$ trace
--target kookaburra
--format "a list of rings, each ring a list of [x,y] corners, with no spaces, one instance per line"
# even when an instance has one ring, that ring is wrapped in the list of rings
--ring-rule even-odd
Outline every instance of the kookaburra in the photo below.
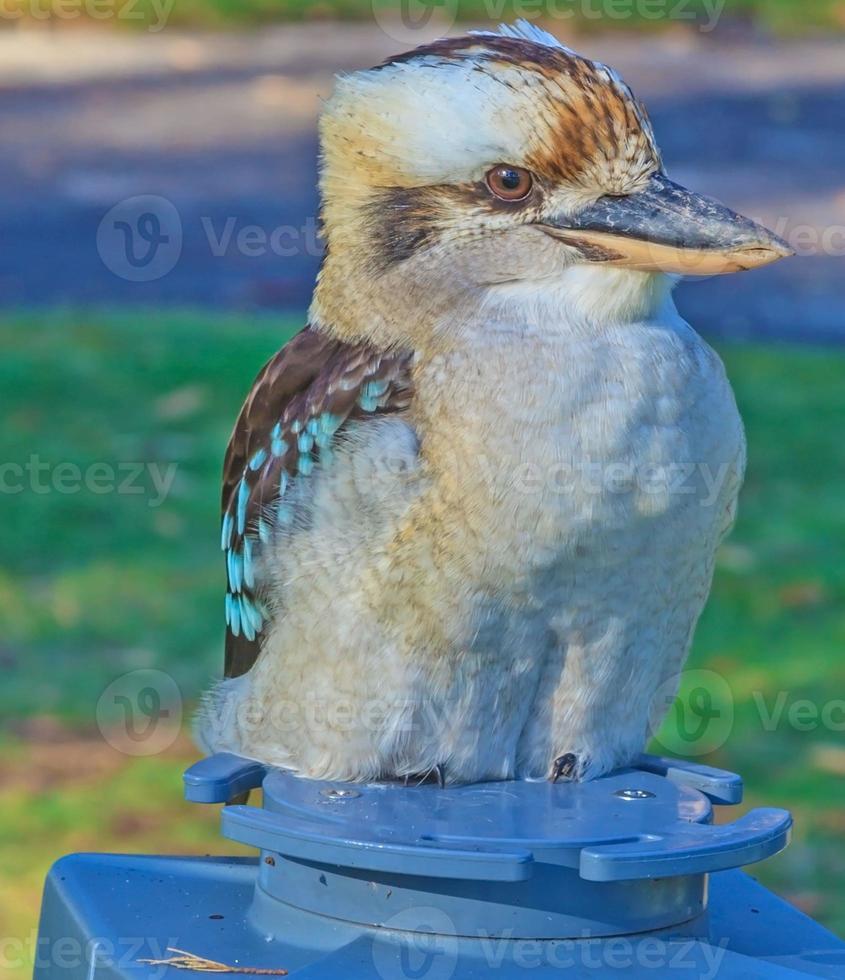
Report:
[[[758,267],[792,253],[772,232],[673,182],[666,174],[645,109],[613,69],[580,56],[546,33],[524,24],[441,40],[339,80],[320,120],[322,223],[327,248],[306,327],[262,368],[237,421],[225,463],[222,539],[228,569],[226,677],[207,697],[198,724],[200,743],[209,751],[231,751],[316,778],[360,781],[440,774],[448,782],[544,777],[590,779],[631,762],[643,747],[684,661],[711,582],[717,545],[733,522],[745,457],[743,427],[720,359],[680,317],[670,295],[677,274],[711,275]]]

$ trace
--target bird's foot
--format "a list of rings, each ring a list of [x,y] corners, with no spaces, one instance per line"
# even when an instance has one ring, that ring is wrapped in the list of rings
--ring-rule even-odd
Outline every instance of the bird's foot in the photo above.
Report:
[[[579,760],[575,754],[570,752],[560,756],[554,760],[549,778],[553,783],[563,779],[568,780],[573,780],[578,778]]]
[[[403,783],[406,788],[411,785],[418,786],[428,783],[435,782],[439,788],[444,788],[446,784],[445,770],[445,766],[441,764],[437,764],[425,773],[421,774],[406,774],[403,778]]]

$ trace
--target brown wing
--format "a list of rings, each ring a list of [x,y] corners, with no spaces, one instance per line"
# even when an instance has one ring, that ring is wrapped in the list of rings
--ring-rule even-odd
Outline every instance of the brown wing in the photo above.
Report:
[[[260,550],[271,542],[279,525],[289,525],[296,519],[289,501],[292,482],[307,479],[339,430],[351,419],[364,419],[405,410],[411,399],[410,364],[412,354],[379,351],[366,344],[348,344],[308,326],[279,351],[260,372],[242,409],[229,444],[224,465],[222,505],[222,547],[226,557],[228,584],[226,599],[226,677],[238,677],[254,665],[268,617],[264,584],[258,574]]]

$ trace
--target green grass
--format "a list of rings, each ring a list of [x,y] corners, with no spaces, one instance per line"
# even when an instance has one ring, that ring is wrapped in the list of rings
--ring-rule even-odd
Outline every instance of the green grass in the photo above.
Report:
[[[581,30],[657,29],[674,25],[690,27],[697,23],[711,26],[715,13],[731,20],[750,20],[763,29],[790,34],[825,29],[843,29],[845,18],[842,0],[725,0],[723,12],[720,0],[671,0],[644,2],[637,0],[593,0],[589,4],[576,0],[555,0],[554,4],[540,0],[420,0],[433,8],[441,21],[485,23],[524,17],[531,20],[545,17],[547,23],[575,24]],[[335,19],[373,22],[374,7],[380,20],[401,6],[396,0],[175,0],[166,20],[168,26],[213,29],[248,27],[274,22]],[[134,30],[161,29],[163,0],[137,0],[126,15],[105,23]],[[66,2],[56,0],[22,0],[7,0],[7,7],[19,17],[36,16],[41,23],[47,11],[56,9],[59,23],[66,22]],[[410,7],[414,22],[419,22],[423,8],[415,3]],[[104,9],[124,9],[124,0],[111,0]],[[75,4],[72,9],[85,11],[85,4]]]
[[[267,323],[185,316],[149,317],[24,317],[0,323],[4,356],[0,365],[0,387],[5,393],[3,442],[6,462],[26,466],[33,456],[46,467],[33,488],[30,475],[7,470],[5,484],[26,486],[24,492],[5,496],[6,519],[0,549],[0,613],[6,626],[1,654],[8,663],[0,696],[0,716],[48,710],[63,717],[91,718],[97,694],[118,672],[155,664],[169,670],[192,697],[202,678],[218,666],[220,635],[220,592],[224,580],[216,538],[222,453],[243,396],[263,359],[295,330],[294,323]],[[113,492],[62,492],[60,465],[69,463],[92,476],[92,467],[103,463],[114,472]],[[176,467],[171,491],[162,503],[151,473],[166,475]],[[121,486],[130,475],[129,464],[146,469],[131,485]]]
[[[511,21],[519,18],[573,21],[581,28],[630,29],[662,27],[672,23],[710,23],[715,8],[713,0],[666,0],[662,3],[641,3],[636,0],[596,0],[588,5],[575,0],[547,3],[542,0],[430,0],[426,5],[450,20],[454,17],[459,22]],[[401,6],[396,0],[214,0],[176,0],[172,16],[172,23],[222,25],[234,23],[251,24],[279,20],[335,19],[372,20],[374,7],[380,16]],[[842,7],[838,0],[725,0],[724,13],[729,17],[752,19],[762,26],[781,31],[793,32],[842,24]],[[418,18],[424,0],[410,8]],[[152,0],[143,0],[151,9],[155,9]]]
[[[219,812],[217,807],[190,806],[180,796],[181,773],[192,760],[191,748],[182,742],[162,757],[126,759],[101,740],[74,737],[69,732],[60,744],[4,744],[0,768],[0,922],[4,947],[0,951],[0,973],[19,978],[32,975],[34,940],[43,881],[50,864],[65,853],[93,851],[189,854],[249,854],[248,850],[223,839],[219,833]]]
[[[796,814],[796,837],[786,854],[759,867],[759,877],[840,934],[845,935],[845,660],[845,451],[844,351],[773,347],[721,349],[748,430],[749,466],[736,529],[723,548],[710,601],[699,623],[689,667],[710,669],[727,680],[734,700],[734,725],[725,744],[703,760],[744,774],[750,804],[784,806]]]
[[[7,736],[0,766],[0,920],[23,932],[33,926],[40,882],[51,860],[73,848],[225,850],[209,818],[179,805],[179,770],[192,754],[186,745],[160,759],[124,759],[91,734],[101,693],[114,678],[138,667],[156,667],[172,674],[191,703],[221,664],[223,576],[218,544],[218,494],[221,455],[246,389],[263,361],[300,325],[300,321],[183,315],[64,314],[0,318],[3,461],[0,480],[7,492],[32,456],[48,467],[38,476],[48,493],[28,484],[20,493],[1,493],[4,517],[0,542],[1,710]],[[845,935],[845,731],[845,712],[832,703],[845,696],[845,393],[845,351],[743,346],[722,350],[747,425],[751,460],[737,528],[721,555],[713,595],[698,630],[690,665],[724,677],[734,704],[734,723],[725,742],[697,759],[743,772],[750,803],[788,806],[797,815],[797,837],[787,854],[760,867],[760,877]],[[128,463],[177,468],[172,490],[161,503],[149,479],[140,481],[141,493],[60,492],[54,482],[62,462],[87,470],[99,462],[116,469]],[[804,720],[805,732],[793,725],[796,701],[818,711],[833,704],[832,726]],[[40,734],[44,715],[60,719],[71,735]],[[105,752],[103,768],[76,780],[78,766],[89,767]],[[75,737],[82,741],[55,773],[57,759]],[[783,716],[770,732],[763,722],[781,703]],[[675,746],[669,726],[662,739]]]

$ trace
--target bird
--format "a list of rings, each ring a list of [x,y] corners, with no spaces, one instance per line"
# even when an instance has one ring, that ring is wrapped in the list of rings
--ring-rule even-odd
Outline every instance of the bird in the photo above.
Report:
[[[633,763],[667,708],[710,589],[717,547],[734,522],[747,454],[743,426],[722,361],[678,312],[671,293],[679,277],[726,274],[759,267],[792,254],[788,244],[760,225],[673,181],[667,174],[646,109],[615,70],[578,54],[535,25],[524,22],[442,39],[339,78],[320,116],[320,221],[326,248],[305,327],[264,365],[242,407],[225,457],[221,544],[227,568],[225,673],[206,693],[197,718],[197,740],[206,752],[232,752],[311,779],[357,782],[430,779],[449,785],[498,780],[587,781]]]

